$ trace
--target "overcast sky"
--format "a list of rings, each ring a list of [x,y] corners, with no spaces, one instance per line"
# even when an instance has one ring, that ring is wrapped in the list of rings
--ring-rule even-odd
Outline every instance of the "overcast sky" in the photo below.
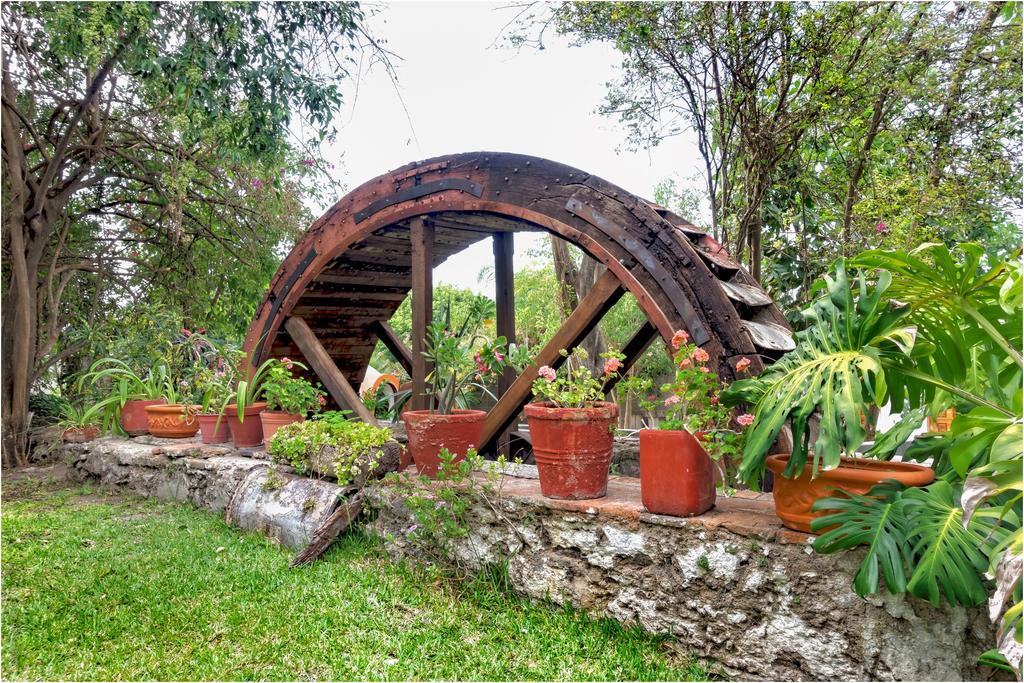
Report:
[[[516,11],[500,4],[477,2],[397,2],[386,5],[369,21],[373,34],[387,40],[387,47],[397,55],[398,89],[380,67],[361,77],[356,98],[350,95],[339,118],[339,136],[330,151],[337,160],[337,178],[350,190],[377,175],[413,161],[444,154],[481,150],[530,154],[572,165],[650,199],[655,185],[665,177],[688,178],[699,170],[699,155],[691,139],[670,139],[651,151],[630,152],[624,146],[625,134],[617,122],[596,113],[621,59],[608,45],[569,46],[568,41],[548,32],[543,52],[528,48],[518,50],[494,44]],[[435,281],[448,282],[493,295],[493,286],[477,286],[479,268],[492,262],[491,246],[488,240],[454,256],[435,270]],[[525,263],[529,237],[517,235],[516,268]]]

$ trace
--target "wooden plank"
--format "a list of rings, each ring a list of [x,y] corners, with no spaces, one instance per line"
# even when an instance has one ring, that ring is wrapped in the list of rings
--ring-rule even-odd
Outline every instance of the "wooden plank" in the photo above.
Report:
[[[504,336],[510,345],[515,342],[514,266],[513,262],[514,246],[514,233],[496,233],[493,237],[493,249],[495,264],[496,331],[499,336]],[[503,395],[515,382],[515,373],[513,368],[507,366],[497,382],[498,396]],[[499,454],[507,457],[509,453],[509,433],[507,429],[499,436],[497,449]]]
[[[751,307],[757,307],[770,306],[773,302],[771,298],[760,288],[744,284],[719,280],[720,285],[730,299],[737,301]]]
[[[412,355],[411,361],[412,393],[409,403],[411,409],[416,410],[428,409],[430,402],[426,393],[426,378],[431,369],[423,353],[425,349],[425,336],[428,326],[432,322],[433,308],[432,268],[433,258],[433,225],[426,219],[419,217],[411,222],[410,240],[412,247]]]
[[[337,403],[352,410],[365,422],[376,425],[377,422],[373,414],[369,411],[312,330],[301,317],[290,316],[284,326],[309,364]]]
[[[371,329],[378,338],[411,377],[413,372],[413,357],[411,352],[397,336],[397,335],[387,322],[378,321],[371,325]]]
[[[606,395],[612,391],[618,382],[631,368],[643,354],[649,346],[659,335],[657,330],[650,321],[646,321],[630,339],[621,351],[625,357],[618,377],[608,378],[603,386],[603,390]]]
[[[541,366],[559,367],[565,359],[558,353],[562,349],[570,350],[577,346],[594,328],[605,314],[624,294],[624,290],[615,275],[610,271],[605,271],[561,327],[555,333],[530,365],[523,371],[490,411],[485,421],[482,441],[486,450],[490,447],[498,435],[507,429],[532,396],[531,387]]]

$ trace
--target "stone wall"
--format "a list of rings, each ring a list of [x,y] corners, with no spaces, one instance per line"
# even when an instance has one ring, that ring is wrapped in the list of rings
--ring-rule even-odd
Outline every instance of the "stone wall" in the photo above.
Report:
[[[483,504],[473,507],[470,535],[454,547],[462,560],[474,567],[508,560],[511,583],[525,597],[571,605],[658,633],[665,633],[727,675],[747,679],[782,680],[979,680],[992,673],[975,665],[975,657],[994,643],[993,629],[981,610],[937,609],[920,600],[884,594],[861,600],[849,587],[859,559],[857,552],[820,557],[808,546],[811,537],[784,529],[775,517],[770,494],[723,497],[709,514],[687,520],[648,514],[641,506],[637,479],[613,475],[607,498],[593,501],[555,501],[541,497],[534,467],[520,465],[503,478],[494,510]],[[286,469],[268,486],[268,464],[262,449],[239,451],[219,446],[142,437],[132,440],[109,438],[64,447],[72,475],[143,495],[183,501],[226,515],[231,523],[268,534],[288,546],[299,547],[336,506],[336,484],[297,476]],[[404,533],[413,522],[395,490],[382,484],[368,493],[378,513],[369,528],[386,539],[387,550],[396,558],[417,555]]]

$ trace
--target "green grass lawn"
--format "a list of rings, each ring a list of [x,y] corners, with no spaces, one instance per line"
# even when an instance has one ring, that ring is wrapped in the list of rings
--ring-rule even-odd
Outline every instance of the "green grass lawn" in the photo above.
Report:
[[[344,537],[320,562],[298,571],[286,568],[290,555],[259,536],[235,531],[215,515],[182,505],[111,496],[91,489],[56,489],[27,481],[5,484],[2,512],[2,676],[7,679],[703,679],[708,674],[664,640],[552,605],[535,605],[498,590],[484,580],[453,585],[416,566],[392,563],[373,540],[357,532]]]

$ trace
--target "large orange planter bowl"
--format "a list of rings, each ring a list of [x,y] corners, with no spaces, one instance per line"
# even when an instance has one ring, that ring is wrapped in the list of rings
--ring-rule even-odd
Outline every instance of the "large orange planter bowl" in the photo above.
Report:
[[[639,455],[641,496],[644,507],[651,513],[683,517],[700,515],[713,507],[716,499],[715,476],[715,467],[710,457],[695,436],[686,431],[645,429],[639,432],[640,457]]]
[[[413,410],[405,411],[402,416],[406,426],[408,442],[408,451],[420,474],[435,478],[440,468],[439,453],[443,447],[456,456],[454,462],[463,460],[469,448],[478,448],[481,444],[484,422],[486,415],[485,411],[455,409],[452,414],[433,413],[426,410]]]
[[[559,408],[547,403],[529,403],[523,409],[528,421],[533,450],[542,494],[548,498],[577,500],[599,498],[606,495],[612,451],[614,425],[618,415],[618,406],[612,403],[600,402],[589,408]]]
[[[186,419],[185,412],[185,406],[180,404],[162,404],[145,406],[148,420],[148,430],[151,435],[163,438],[183,438],[194,436],[199,430],[199,422],[195,414]]]
[[[837,490],[864,496],[873,486],[893,478],[905,486],[924,486],[934,481],[935,475],[931,468],[910,463],[882,461],[843,457],[838,468],[826,471],[819,470],[817,478],[811,479],[811,463],[807,464],[799,477],[791,479],[781,476],[788,463],[789,454],[776,454],[767,457],[766,466],[775,475],[773,494],[777,514],[785,526],[792,529],[810,533],[811,520],[829,513],[825,511],[812,512],[811,507],[817,499],[834,496]]]

